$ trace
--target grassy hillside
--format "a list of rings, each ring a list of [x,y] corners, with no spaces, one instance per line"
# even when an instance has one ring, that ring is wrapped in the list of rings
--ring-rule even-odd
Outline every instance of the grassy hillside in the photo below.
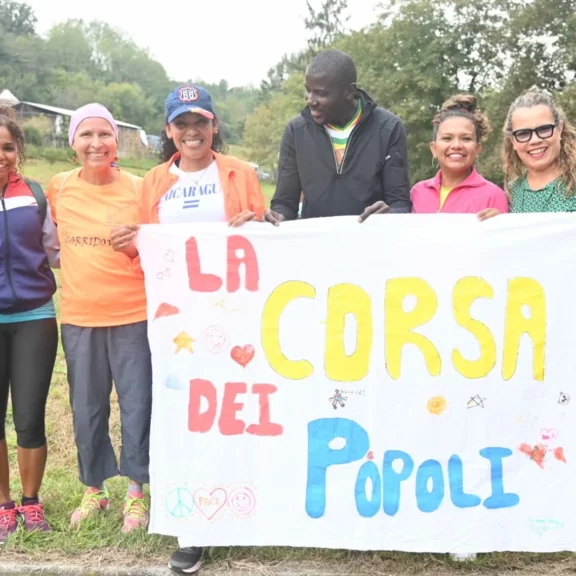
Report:
[[[24,172],[26,176],[39,182],[43,187],[47,186],[49,181],[52,176],[60,172],[67,171],[75,168],[74,164],[63,162],[56,162],[52,164],[44,160],[30,159],[26,163]],[[149,168],[140,167],[136,167],[131,164],[128,166],[123,166],[124,169],[138,176],[144,176]],[[274,185],[263,181],[261,184],[264,194],[269,201],[274,193]],[[230,147],[235,149],[234,154],[241,158],[244,155],[242,147]],[[150,162],[150,167],[154,166],[154,162]]]

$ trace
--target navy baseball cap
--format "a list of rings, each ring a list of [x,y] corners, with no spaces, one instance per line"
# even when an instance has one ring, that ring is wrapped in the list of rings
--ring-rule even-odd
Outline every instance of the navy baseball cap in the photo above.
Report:
[[[197,113],[209,119],[214,119],[215,114],[211,97],[207,90],[201,87],[192,85],[183,85],[176,88],[170,93],[165,102],[166,122],[170,123],[178,116],[188,112]]]

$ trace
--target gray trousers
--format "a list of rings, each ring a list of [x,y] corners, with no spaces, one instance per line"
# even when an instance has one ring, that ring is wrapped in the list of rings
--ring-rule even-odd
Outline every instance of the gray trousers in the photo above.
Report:
[[[140,483],[149,483],[149,448],[152,394],[152,377],[151,356],[147,334],[147,321],[122,326],[89,328],[65,324],[61,327],[62,341],[66,359],[80,480],[87,486],[97,486],[106,480],[119,474]],[[121,420],[122,449],[119,469],[109,434],[110,400],[113,380],[117,390]]]

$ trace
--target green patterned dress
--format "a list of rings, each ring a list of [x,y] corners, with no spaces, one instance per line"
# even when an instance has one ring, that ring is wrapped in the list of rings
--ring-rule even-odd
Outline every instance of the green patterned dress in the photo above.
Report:
[[[561,212],[569,212],[576,211],[576,196],[566,197],[566,186],[562,179],[558,179],[551,182],[543,188],[539,190],[532,190],[528,184],[526,175],[516,181],[511,186],[511,213]]]

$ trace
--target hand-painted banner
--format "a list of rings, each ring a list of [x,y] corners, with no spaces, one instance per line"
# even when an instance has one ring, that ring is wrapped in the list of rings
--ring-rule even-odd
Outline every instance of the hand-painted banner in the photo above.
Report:
[[[472,216],[383,215],[359,224],[355,218],[335,218],[284,223],[279,227],[254,223],[233,230],[224,224],[144,226],[137,242],[146,279],[154,381],[151,448],[152,532],[184,537],[197,545],[272,545],[427,552],[551,551],[576,550],[576,472],[576,390],[576,221],[571,214],[553,215],[506,215],[481,224]]]

